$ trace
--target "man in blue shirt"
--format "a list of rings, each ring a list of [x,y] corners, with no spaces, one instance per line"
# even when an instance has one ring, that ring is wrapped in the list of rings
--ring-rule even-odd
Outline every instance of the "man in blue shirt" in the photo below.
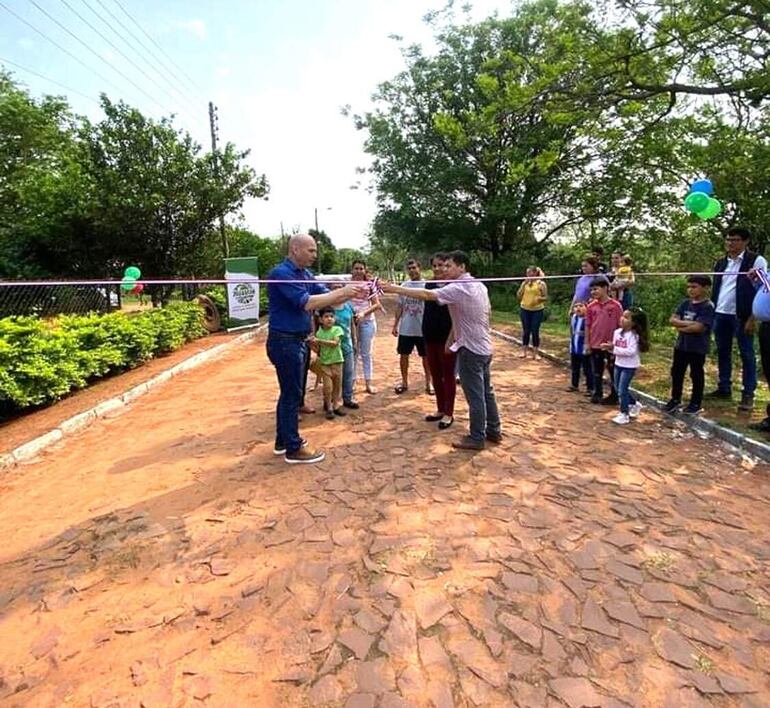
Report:
[[[363,283],[353,283],[331,292],[316,280],[308,269],[317,258],[317,244],[310,235],[300,234],[291,237],[288,246],[288,257],[268,274],[267,280],[309,281],[268,284],[269,314],[269,332],[267,342],[267,354],[277,373],[280,391],[276,412],[276,433],[274,454],[283,455],[286,462],[292,464],[313,463],[322,461],[326,453],[309,449],[305,440],[300,437],[298,429],[299,409],[303,393],[304,365],[308,345],[307,339],[311,332],[311,318],[313,310],[328,306],[334,306],[353,297],[366,297],[369,288]]]

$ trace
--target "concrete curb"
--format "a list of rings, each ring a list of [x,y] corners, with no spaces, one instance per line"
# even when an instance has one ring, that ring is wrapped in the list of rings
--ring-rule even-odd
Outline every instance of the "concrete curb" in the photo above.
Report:
[[[62,421],[58,427],[25,443],[8,453],[0,454],[0,471],[10,468],[39,455],[42,451],[60,441],[65,437],[81,431],[88,427],[98,419],[110,414],[118,415],[125,412],[127,405],[156,387],[170,380],[177,375],[191,370],[226,353],[229,349],[246,343],[266,329],[267,324],[262,324],[232,340],[193,355],[170,368],[157,374],[148,380],[129,389],[124,393],[104,401],[90,409]]]
[[[698,416],[689,416],[678,414],[671,416],[662,412],[665,402],[649,394],[631,387],[632,394],[646,406],[656,409],[662,413],[678,420],[697,432],[717,438],[735,448],[740,452],[748,454],[770,463],[770,445],[758,441],[738,432],[725,427],[712,420]],[[569,362],[562,358],[550,353],[541,351],[541,355],[544,359],[564,367],[569,367]],[[521,340],[511,335],[493,329],[491,334],[512,344],[522,345]]]

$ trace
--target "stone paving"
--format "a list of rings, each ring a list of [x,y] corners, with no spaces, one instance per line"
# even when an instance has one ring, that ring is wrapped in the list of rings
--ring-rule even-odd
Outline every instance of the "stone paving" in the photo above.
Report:
[[[383,333],[376,342],[380,394],[362,399],[362,410],[333,423],[308,415],[302,428],[313,444],[325,441],[327,461],[315,467],[290,467],[272,455],[272,411],[276,387],[261,340],[202,371],[197,370],[148,395],[132,413],[100,424],[0,481],[0,667],[0,704],[16,706],[340,706],[358,708],[413,706],[770,706],[770,478],[767,470],[648,411],[632,426],[612,426],[613,412],[564,391],[566,372],[544,362],[518,361],[507,345],[499,344],[493,372],[507,433],[503,443],[476,454],[453,451],[449,443],[467,424],[463,399],[455,427],[441,433],[421,419],[433,401],[422,393],[392,394],[397,365],[393,339]]]

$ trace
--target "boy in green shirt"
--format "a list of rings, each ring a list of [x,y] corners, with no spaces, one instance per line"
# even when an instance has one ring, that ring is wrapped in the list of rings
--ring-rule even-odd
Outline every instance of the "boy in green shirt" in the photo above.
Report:
[[[320,326],[310,341],[318,347],[318,357],[313,367],[313,372],[322,377],[323,385],[324,411],[327,419],[334,419],[335,415],[342,416],[346,414],[342,406],[342,374],[344,358],[342,347],[344,332],[343,328],[335,324],[336,318],[334,307],[325,307],[319,313]]]

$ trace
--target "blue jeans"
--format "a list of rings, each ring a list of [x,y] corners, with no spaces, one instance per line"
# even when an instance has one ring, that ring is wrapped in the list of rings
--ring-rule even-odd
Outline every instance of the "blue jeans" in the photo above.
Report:
[[[347,403],[352,401],[354,397],[355,371],[356,369],[356,355],[354,349],[347,350],[343,349],[344,360],[343,365],[343,371],[342,392],[343,402]]]
[[[540,344],[540,329],[544,315],[544,310],[528,310],[520,307],[520,316],[522,327],[522,343],[524,347],[529,346],[531,336],[532,347],[539,348]]]
[[[305,373],[305,360],[308,346],[304,335],[284,334],[270,330],[267,340],[267,355],[276,370],[280,392],[276,408],[276,429],[275,446],[279,449],[285,448],[288,453],[295,452],[301,448],[301,439],[298,428],[299,409],[303,395],[303,381]]]
[[[376,321],[373,314],[370,318],[359,323],[358,328],[358,352],[362,361],[364,378],[367,382],[372,380],[372,343],[377,331]]]
[[[737,339],[742,365],[742,371],[743,395],[749,397],[753,396],[757,385],[757,377],[753,335],[747,335],[744,330],[745,322],[740,321],[735,315],[716,313],[714,321],[714,334],[718,357],[718,390],[722,392],[731,392],[732,384],[732,348],[733,338]]]
[[[483,443],[487,434],[495,436],[499,435],[501,431],[501,424],[495,396],[490,377],[490,365],[492,357],[474,353],[462,346],[457,353],[457,359],[461,383],[469,408],[470,430],[470,436],[474,441]]]
[[[614,367],[614,385],[619,398],[620,408],[620,412],[628,414],[630,405],[636,404],[636,399],[630,394],[629,389],[630,384],[636,372],[636,368],[631,368],[621,367],[616,364]]]

